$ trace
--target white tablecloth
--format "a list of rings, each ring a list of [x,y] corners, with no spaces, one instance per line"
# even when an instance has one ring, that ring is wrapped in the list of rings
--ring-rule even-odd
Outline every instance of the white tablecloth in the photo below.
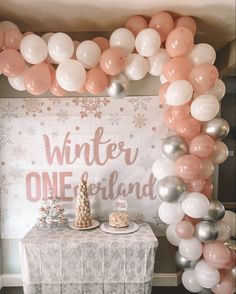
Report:
[[[151,283],[155,259],[155,254],[158,243],[156,238],[148,224],[140,224],[140,229],[133,234],[119,235],[106,234],[98,228],[90,231],[75,231],[68,228],[60,229],[39,229],[35,227],[20,241],[20,249],[24,290],[26,294],[95,294],[105,293],[108,294],[136,294],[151,293]]]

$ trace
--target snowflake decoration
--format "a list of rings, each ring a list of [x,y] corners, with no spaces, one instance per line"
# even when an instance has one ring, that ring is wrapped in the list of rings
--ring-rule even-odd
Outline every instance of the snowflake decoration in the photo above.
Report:
[[[61,108],[57,114],[56,112],[57,120],[60,122],[65,123],[67,119],[68,120],[69,119],[68,112],[62,109]]]
[[[36,117],[38,113],[39,114],[43,112],[42,107],[44,104],[45,103],[39,100],[41,99],[37,98],[25,98],[23,99],[24,103],[22,106],[22,109],[24,109],[27,116],[31,116]]]
[[[6,176],[7,175],[4,175],[0,177],[0,192],[1,196],[3,193],[8,194],[9,194],[9,188],[12,184],[13,183],[9,182]]]
[[[22,169],[17,165],[12,167],[11,167],[9,172],[9,176],[13,178],[14,179],[18,179],[23,177],[23,169]]]
[[[48,98],[48,99],[52,104],[53,106],[57,104],[61,104],[61,99],[59,98]]]
[[[6,209],[0,209],[0,223],[4,224],[4,223],[9,217],[8,208],[4,208]]]
[[[8,145],[8,144],[12,144],[12,141],[10,139],[10,132],[12,128],[7,126],[1,125],[0,128],[0,149],[2,149],[2,147]]]
[[[16,146],[15,145],[12,149],[12,156],[17,159],[21,159],[24,158],[27,150],[25,149],[20,145]]]
[[[5,105],[0,105],[0,118],[11,120],[13,118],[17,118],[18,116],[17,111],[19,107],[14,106],[10,103],[9,102]]]
[[[138,97],[136,98],[130,98],[129,97],[128,102],[130,102],[134,108],[134,111],[143,110],[147,110],[148,103],[152,100],[151,99],[150,97]]]
[[[141,114],[139,113],[133,117],[133,121],[132,121],[135,126],[135,127],[140,128],[144,127],[146,124],[147,120],[144,114]]]
[[[108,119],[112,126],[118,125],[117,126],[120,124],[121,118],[118,114],[118,113],[114,114],[110,114],[110,115],[109,119]]]
[[[53,131],[51,134],[52,138],[55,138],[55,140],[58,136],[59,135],[57,131]]]
[[[139,166],[143,167],[145,171],[149,171],[147,170],[151,169],[152,165],[154,161],[150,156],[148,153],[146,156],[142,156],[140,159]]]
[[[80,112],[80,114],[81,118],[88,117],[89,114],[94,115],[94,117],[101,118],[102,112],[101,113],[101,108],[102,106],[106,106],[111,101],[107,98],[97,97],[79,97],[72,100],[72,102],[76,105],[81,107],[82,109]]]
[[[31,136],[37,135],[36,134],[36,127],[31,125],[28,129],[27,127],[26,133]]]

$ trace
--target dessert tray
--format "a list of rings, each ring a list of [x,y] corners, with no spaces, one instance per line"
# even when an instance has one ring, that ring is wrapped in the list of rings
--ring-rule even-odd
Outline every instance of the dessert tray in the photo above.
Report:
[[[126,227],[121,228],[117,228],[110,226],[108,222],[104,222],[106,223],[101,224],[100,229],[105,232],[107,233],[114,234],[128,234],[136,232],[139,228],[139,226],[137,224],[133,222],[129,222],[129,225]]]
[[[88,230],[93,229],[99,226],[101,224],[96,220],[92,220],[92,225],[89,227],[84,228],[76,227],[74,224],[74,220],[70,222],[69,223],[69,228],[73,229],[74,230]]]

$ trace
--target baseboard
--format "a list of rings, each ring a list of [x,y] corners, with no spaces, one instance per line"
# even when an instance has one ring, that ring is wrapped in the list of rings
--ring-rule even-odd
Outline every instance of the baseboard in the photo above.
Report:
[[[20,274],[4,274],[1,276],[2,282],[2,287],[22,287],[23,283],[22,285],[22,278]]]

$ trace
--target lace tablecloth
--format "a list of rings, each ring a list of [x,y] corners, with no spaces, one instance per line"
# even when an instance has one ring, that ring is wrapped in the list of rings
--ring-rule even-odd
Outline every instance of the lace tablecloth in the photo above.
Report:
[[[155,254],[158,242],[149,225],[144,223],[140,225],[140,229],[133,234],[119,235],[106,234],[98,228],[90,231],[75,231],[68,228],[60,229],[39,229],[35,227],[20,241],[20,248],[24,293],[29,294],[103,294],[136,294],[151,293],[151,283],[154,266]]]

